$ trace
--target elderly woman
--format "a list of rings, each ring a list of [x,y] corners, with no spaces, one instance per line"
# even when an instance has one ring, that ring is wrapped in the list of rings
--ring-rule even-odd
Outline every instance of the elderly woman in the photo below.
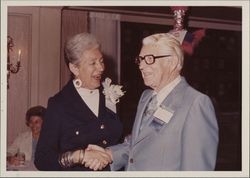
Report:
[[[74,36],[65,44],[65,54],[66,62],[74,77],[66,85],[63,89],[48,101],[48,107],[37,148],[35,160],[35,165],[39,170],[58,171],[64,170],[71,171],[89,171],[90,169],[84,166],[85,162],[98,162],[98,166],[91,168],[97,171],[97,167],[106,171],[110,170],[108,163],[112,162],[110,158],[107,154],[97,151],[84,149],[90,144],[95,144],[104,147],[110,146],[117,143],[122,133],[122,126],[117,116],[107,105],[101,84],[101,80],[104,69],[104,59],[100,49],[100,45],[93,35],[86,33],[82,33]]]
[[[36,107],[31,107],[26,113],[26,124],[30,129],[31,130],[22,133],[16,138],[10,147],[8,147],[8,163],[12,165],[20,165],[22,160],[21,161],[19,156],[21,152],[25,157],[25,160],[30,161],[34,161],[34,157],[36,148],[37,142],[39,138],[41,127],[43,122],[43,118],[46,110],[44,107],[40,106],[34,106]]]

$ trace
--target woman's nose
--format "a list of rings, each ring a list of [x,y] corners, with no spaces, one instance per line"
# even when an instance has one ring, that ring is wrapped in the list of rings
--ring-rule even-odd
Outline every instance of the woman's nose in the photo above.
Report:
[[[104,71],[105,66],[104,65],[103,63],[98,63],[97,68],[99,71]]]

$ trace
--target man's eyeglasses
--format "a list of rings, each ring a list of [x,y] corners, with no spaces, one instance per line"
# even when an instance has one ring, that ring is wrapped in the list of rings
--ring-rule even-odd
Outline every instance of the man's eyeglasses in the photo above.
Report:
[[[155,59],[166,57],[172,56],[170,55],[163,55],[159,56],[149,55],[145,55],[144,57],[140,56],[136,57],[135,62],[136,64],[140,65],[141,61],[145,60],[145,63],[149,65],[154,64],[155,63]]]

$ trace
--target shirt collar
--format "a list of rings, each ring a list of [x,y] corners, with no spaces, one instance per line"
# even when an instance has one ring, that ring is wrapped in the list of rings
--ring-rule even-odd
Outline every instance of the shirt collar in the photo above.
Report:
[[[154,94],[152,95],[157,94],[157,103],[159,106],[162,102],[169,94],[174,88],[181,80],[181,76],[180,75],[178,76],[171,82],[161,89],[158,93],[154,91],[153,93]]]
[[[89,96],[96,95],[98,93],[98,89],[91,90],[84,88],[77,88],[77,90],[81,96]]]
[[[92,90],[85,88],[79,87],[81,88],[77,88],[73,82],[75,89],[76,87],[77,92],[82,96],[88,96],[95,95],[100,91],[98,89],[94,89]]]

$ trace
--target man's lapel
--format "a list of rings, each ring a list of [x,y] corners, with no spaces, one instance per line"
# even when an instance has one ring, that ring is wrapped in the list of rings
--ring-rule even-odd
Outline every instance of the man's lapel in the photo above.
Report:
[[[146,90],[143,94],[143,95],[140,102],[138,106],[136,115],[135,120],[132,131],[132,141],[136,140],[137,136],[138,138],[141,123],[142,117],[148,102],[149,102],[150,99],[153,92],[153,90]]]
[[[163,120],[159,122],[158,123],[159,119],[153,116],[149,119],[146,125],[139,134],[139,131],[140,125],[143,113],[147,104],[148,100],[149,100],[151,95],[147,95],[147,97],[145,97],[145,102],[141,104],[141,108],[138,108],[138,110],[141,109],[139,113],[137,113],[135,125],[135,134],[133,138],[135,139],[134,144],[138,143],[145,138],[156,132],[160,132],[159,131],[167,126],[168,122],[166,122],[169,119],[169,121],[174,117],[175,113],[175,112],[180,106],[182,102],[182,97],[183,99],[185,89],[188,85],[183,77],[180,82],[170,93],[163,101],[160,105],[161,108],[167,112],[171,112],[173,114],[171,118],[167,118],[166,118],[165,122]]]

